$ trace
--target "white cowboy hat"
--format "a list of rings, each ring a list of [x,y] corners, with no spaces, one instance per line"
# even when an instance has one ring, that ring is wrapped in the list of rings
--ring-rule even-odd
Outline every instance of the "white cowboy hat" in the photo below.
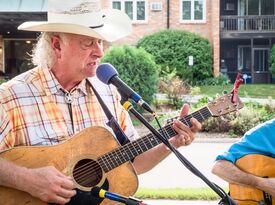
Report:
[[[113,9],[108,9],[102,10],[101,7],[100,0],[48,0],[48,21],[32,22],[26,22],[18,26],[19,30],[33,31],[48,32],[57,32],[70,33],[82,35],[89,36],[101,39],[111,42],[115,41],[130,34],[132,29],[131,25],[131,21],[129,17],[124,13],[119,10]]]

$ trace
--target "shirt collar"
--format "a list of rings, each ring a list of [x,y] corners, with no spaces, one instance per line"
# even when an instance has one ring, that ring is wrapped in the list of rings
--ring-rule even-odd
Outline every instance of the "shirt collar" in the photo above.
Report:
[[[52,95],[57,93],[61,91],[61,90],[63,91],[65,90],[58,81],[50,69],[44,69],[40,68],[40,72],[42,80],[42,83],[45,89],[46,93],[46,95]],[[71,92],[75,92],[73,91],[78,90],[80,91],[85,95],[87,95],[86,84],[86,79],[84,79],[74,88],[73,88]],[[88,87],[90,87],[89,85]]]

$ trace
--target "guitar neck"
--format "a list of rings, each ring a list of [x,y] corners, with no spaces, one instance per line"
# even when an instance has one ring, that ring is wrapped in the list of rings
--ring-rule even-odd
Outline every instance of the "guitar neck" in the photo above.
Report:
[[[134,141],[130,142],[123,146],[117,148],[110,152],[103,155],[97,159],[98,162],[101,166],[104,171],[107,172],[119,166],[124,163],[133,159],[137,156],[156,146],[162,142],[151,133]],[[190,118],[195,117],[199,122],[203,122],[206,119],[212,116],[210,111],[207,106],[206,106],[180,119],[179,120],[189,127],[191,126]],[[174,137],[177,133],[172,127],[172,123],[170,123],[158,130],[163,136],[169,138]]]

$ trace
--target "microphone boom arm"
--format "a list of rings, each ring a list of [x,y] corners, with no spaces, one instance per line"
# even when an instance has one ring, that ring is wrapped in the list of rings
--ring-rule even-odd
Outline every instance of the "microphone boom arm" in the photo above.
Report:
[[[183,164],[186,168],[187,168],[194,174],[200,178],[218,195],[222,198],[222,202],[226,205],[236,205],[236,202],[227,194],[217,185],[208,180],[203,174],[186,159],[169,141],[168,139],[164,137],[153,127],[147,121],[140,113],[136,111],[129,101],[124,101],[126,102],[122,102],[123,107],[128,111],[129,111],[141,122],[162,142],[170,149]]]

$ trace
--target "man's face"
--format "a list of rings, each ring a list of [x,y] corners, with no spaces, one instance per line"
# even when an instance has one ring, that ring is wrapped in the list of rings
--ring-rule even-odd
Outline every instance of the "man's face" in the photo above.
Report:
[[[65,39],[61,40],[60,45],[60,58],[58,59],[61,64],[62,69],[64,69],[65,75],[70,75],[67,77],[72,77],[76,80],[82,80],[85,78],[94,76],[100,60],[104,54],[103,49],[103,44],[102,40],[90,37],[79,35],[71,34],[67,34]]]

